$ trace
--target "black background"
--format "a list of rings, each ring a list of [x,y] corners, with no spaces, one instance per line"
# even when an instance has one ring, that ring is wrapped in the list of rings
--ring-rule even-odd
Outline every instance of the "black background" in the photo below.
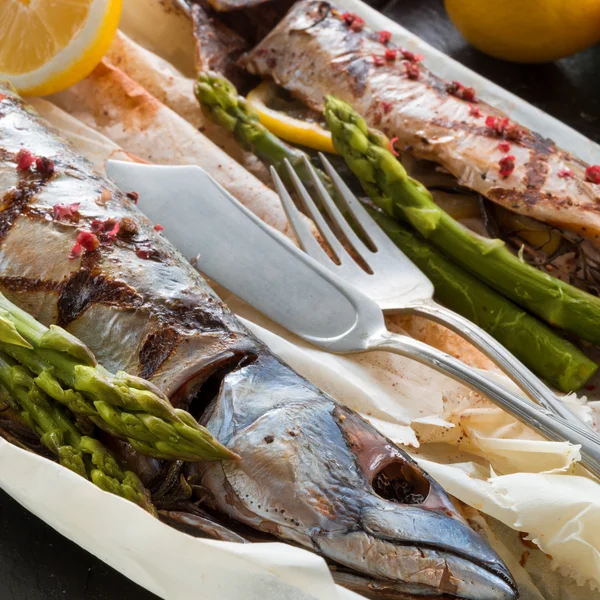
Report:
[[[596,47],[552,64],[532,66],[508,64],[488,57],[469,47],[455,30],[446,17],[441,0],[392,0],[391,2],[377,1],[371,2],[392,18],[450,56],[570,125],[600,143],[600,82],[598,76],[600,61],[600,46]],[[61,536],[22,508],[5,493],[0,491],[0,600],[152,600],[156,598]],[[202,590],[198,589],[198,597],[202,598]]]

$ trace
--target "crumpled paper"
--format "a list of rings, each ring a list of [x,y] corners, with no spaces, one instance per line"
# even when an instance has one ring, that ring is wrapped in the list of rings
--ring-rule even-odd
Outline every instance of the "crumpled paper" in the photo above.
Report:
[[[358,600],[359,596],[334,584],[323,560],[311,553],[285,544],[239,544],[194,538],[162,523],[130,502],[101,490],[76,474],[45,459],[16,447],[0,438],[0,479],[3,489],[30,511],[41,518],[59,532],[161,598],[172,600],[189,600],[200,597],[208,599],[283,600]]]
[[[225,293],[225,300],[272,349],[306,377],[360,413],[394,441],[405,444],[410,452],[452,495],[487,516],[473,512],[468,519],[480,529],[512,569],[523,599],[576,600],[600,598],[599,592],[590,590],[600,582],[600,486],[575,465],[579,451],[570,445],[546,441],[485,400],[439,374],[406,359],[382,353],[341,357],[327,354],[295,338]],[[255,589],[265,598],[343,598],[357,597],[334,587],[321,560],[307,552],[279,544],[241,546],[193,539],[156,522],[133,506],[104,493],[61,468],[0,441],[0,479],[3,487],[23,504],[60,531],[131,578],[164,598],[193,598],[201,587],[203,598],[251,598]],[[174,111],[168,118],[181,121],[186,137],[180,143],[188,152],[186,161],[202,164],[191,129],[183,127],[182,106],[191,106],[192,89],[185,101],[185,76],[163,65],[162,74],[154,67],[165,58],[189,77],[192,73],[189,25],[176,11],[165,15],[161,0],[126,0],[121,28],[162,59],[141,51],[148,68],[158,73],[157,86],[163,77],[179,78],[174,93],[161,99]],[[600,162],[600,149],[586,138],[453,61],[357,0],[340,0],[341,5],[362,15],[370,26],[391,31],[396,42],[426,55],[426,63],[442,76],[476,86],[481,95],[527,125],[552,137],[563,147],[590,161]],[[121,131],[118,145],[43,100],[33,100],[36,107],[75,142],[97,165],[121,149],[146,159]],[[460,349],[461,357],[483,367],[490,364],[447,332],[434,338],[442,349]],[[188,561],[189,578],[181,579],[181,560]],[[127,73],[142,84],[143,60],[137,75]],[[428,335],[439,326],[424,326]],[[281,222],[276,215],[270,215],[273,223]],[[85,110],[78,116],[87,122]],[[269,205],[269,212],[282,209]],[[393,328],[404,324],[389,322]]]

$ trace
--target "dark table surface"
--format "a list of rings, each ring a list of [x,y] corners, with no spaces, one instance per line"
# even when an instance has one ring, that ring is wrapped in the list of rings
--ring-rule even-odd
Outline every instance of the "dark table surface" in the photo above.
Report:
[[[468,46],[455,30],[445,15],[442,0],[376,0],[371,2],[392,18],[450,56],[565,122],[600,143],[600,81],[596,74],[600,61],[600,47],[598,46],[552,64],[532,66],[508,64],[488,57]],[[151,600],[156,598],[66,539],[26,511],[0,490],[0,600]]]

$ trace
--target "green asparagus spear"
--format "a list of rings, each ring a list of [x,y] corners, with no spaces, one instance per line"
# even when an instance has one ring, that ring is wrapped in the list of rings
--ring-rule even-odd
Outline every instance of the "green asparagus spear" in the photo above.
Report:
[[[598,366],[575,346],[555,333],[552,329],[493,290],[456,264],[448,260],[441,252],[430,245],[418,234],[379,211],[374,209],[369,212],[397,246],[429,277],[435,287],[435,297],[439,302],[483,328],[501,343],[533,371],[552,385],[564,392],[580,389],[596,371]]]
[[[508,250],[502,240],[481,237],[460,224],[435,204],[430,193],[422,184],[410,177],[389,149],[385,136],[369,130],[364,120],[345,103],[329,96],[326,101],[325,116],[334,144],[373,201],[391,216],[405,219],[424,237],[446,253],[450,257],[490,286],[550,324],[567,330],[594,344],[600,345],[600,299],[526,264]]]
[[[83,343],[60,327],[45,327],[0,294],[0,349],[36,375],[36,385],[55,400],[67,406],[73,413],[85,416],[96,425],[110,434],[127,440],[134,448],[147,455],[157,458],[192,461],[233,459],[238,457],[222,445],[186,411],[174,409],[167,398],[155,386],[140,378],[121,372],[114,375],[97,363],[92,353]]]
[[[201,72],[198,77],[198,82],[195,88],[195,94],[205,113],[212,121],[223,127],[233,135],[243,148],[253,153],[267,165],[272,165],[286,183],[290,183],[289,176],[283,161],[288,160],[298,176],[320,206],[320,200],[315,192],[312,179],[303,161],[305,153],[281,140],[260,123],[258,114],[245,98],[239,95],[234,85],[223,77],[213,72]],[[329,177],[321,169],[316,169],[318,176],[332,197],[335,197],[335,190]]]
[[[12,406],[23,419],[40,437],[41,442],[57,457],[60,464],[91,481],[104,490],[127,499],[139,505],[153,514],[156,512],[150,500],[150,496],[137,476],[132,472],[122,470],[113,456],[98,440],[82,435],[66,411],[47,396],[35,383],[33,374],[6,355],[0,352],[0,382],[10,395]]]

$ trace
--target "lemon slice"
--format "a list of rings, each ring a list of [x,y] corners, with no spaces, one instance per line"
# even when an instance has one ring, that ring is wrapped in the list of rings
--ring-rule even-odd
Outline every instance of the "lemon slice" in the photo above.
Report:
[[[271,109],[266,105],[277,92],[277,87],[271,82],[265,81],[249,93],[246,98],[248,102],[257,112],[261,123],[272,133],[278,137],[291,143],[312,148],[326,153],[337,153],[332,142],[331,134],[317,123],[304,121],[290,116],[282,112]]]
[[[30,95],[45,95],[59,91],[81,80],[93,70],[107,50],[115,34],[120,16],[122,0],[0,0],[0,80],[9,80],[20,93]]]

